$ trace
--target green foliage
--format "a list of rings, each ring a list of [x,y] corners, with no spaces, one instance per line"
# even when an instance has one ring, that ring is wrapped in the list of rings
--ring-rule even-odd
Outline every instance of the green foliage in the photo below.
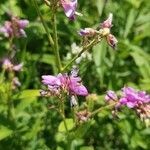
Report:
[[[82,124],[76,129],[72,119],[66,119],[67,126],[70,132],[68,136],[61,116],[56,109],[48,109],[58,101],[51,98],[41,98],[39,93],[42,88],[41,83],[41,75],[46,74],[55,74],[57,70],[52,47],[49,44],[46,33],[34,7],[31,0],[0,0],[0,26],[9,18],[7,14],[11,13],[21,18],[27,18],[30,22],[29,26],[25,29],[28,37],[14,41],[17,49],[13,57],[13,61],[18,63],[23,61],[24,65],[23,71],[18,74],[22,86],[14,90],[10,98],[8,91],[9,84],[1,67],[0,82],[0,149],[13,150],[36,150],[49,150],[53,149],[60,150],[92,150],[107,149],[124,150],[126,149],[131,150],[149,149],[150,145],[150,139],[149,141],[150,132],[149,128],[145,129],[145,127],[133,113],[125,109],[126,114],[120,113],[119,118],[113,118],[109,110],[102,111],[91,120]],[[150,52],[149,48],[150,28],[150,4],[148,0],[93,0],[80,0],[78,9],[84,16],[79,18],[74,22],[69,21],[65,16],[61,8],[58,11],[57,18],[58,38],[60,54],[62,60],[62,64],[66,64],[66,54],[71,51],[71,43],[76,42],[78,46],[81,40],[77,33],[80,28],[89,27],[96,27],[108,16],[109,11],[114,14],[112,32],[117,38],[119,42],[117,50],[113,50],[108,46],[104,40],[100,43],[88,51],[92,54],[92,61],[85,60],[79,64],[80,74],[83,78],[83,81],[91,93],[97,93],[98,99],[90,103],[91,107],[86,106],[91,110],[104,104],[103,97],[107,89],[118,90],[125,85],[132,86],[150,92]],[[41,13],[49,28],[49,32],[52,33],[52,27],[51,12],[42,0],[39,0],[38,2]],[[5,57],[9,56],[9,41],[0,35],[0,54],[1,62]],[[14,104],[12,111],[13,116],[9,117],[7,113],[9,108],[7,104],[10,99]],[[68,103],[65,109],[67,118],[70,118],[70,107]],[[82,108],[86,102],[80,98],[79,99]]]

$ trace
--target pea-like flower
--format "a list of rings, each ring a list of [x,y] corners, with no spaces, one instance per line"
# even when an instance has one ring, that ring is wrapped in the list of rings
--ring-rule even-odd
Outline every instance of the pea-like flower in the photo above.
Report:
[[[23,63],[18,64],[16,65],[12,64],[12,63],[9,59],[5,59],[3,62],[3,66],[2,64],[4,70],[11,71],[16,71],[17,72],[21,70],[23,66]]]
[[[98,31],[94,30],[96,29],[88,28],[84,28],[86,29],[80,29],[80,31],[78,32],[80,36],[87,36],[91,37],[95,35]]]
[[[61,3],[64,10],[65,14],[70,20],[74,20],[77,14],[78,15],[77,11],[76,13],[77,5],[77,0],[60,0]]]
[[[81,82],[81,78],[79,76],[78,78],[77,72],[73,70],[70,75],[66,74],[58,74],[57,76],[47,75],[43,75],[42,78],[42,83],[48,87],[48,91],[46,92],[50,93],[52,93],[48,95],[60,96],[65,93],[70,96],[74,95],[87,96],[88,94],[88,92],[86,88]],[[45,95],[45,92],[41,92],[44,93]]]
[[[7,21],[3,24],[5,25],[0,28],[0,32],[4,34],[4,36],[9,38],[11,37],[15,37],[19,38],[20,37],[26,37],[26,32],[25,34],[24,28],[28,25],[29,21],[27,20],[21,20],[17,17],[13,17],[12,16],[11,21]]]
[[[141,120],[145,122],[146,126],[149,126],[150,124],[150,95],[148,94],[144,91],[139,91],[134,89],[130,87],[124,87],[120,95],[121,96],[117,96],[114,91],[108,91],[106,97],[105,95],[105,100],[108,101],[114,101],[115,99],[115,106],[116,110],[122,106],[126,106],[131,109],[135,110],[135,111],[140,118]]]

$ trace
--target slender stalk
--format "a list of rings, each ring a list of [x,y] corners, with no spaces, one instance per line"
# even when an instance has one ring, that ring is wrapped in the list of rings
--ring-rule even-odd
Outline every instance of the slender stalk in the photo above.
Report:
[[[49,42],[53,49],[56,59],[56,63],[59,73],[61,69],[61,62],[58,48],[58,44],[57,31],[56,17],[56,13],[54,10],[53,13],[52,19],[53,21],[52,20],[53,26],[53,31],[54,35],[53,39],[54,38],[53,40],[52,37],[48,30],[48,28],[42,16],[42,14],[41,14],[36,0],[32,0],[38,14],[42,22],[44,28],[48,37]]]
[[[81,51],[72,59],[68,62],[66,66],[65,65],[61,71],[62,72],[64,72],[76,59],[81,56],[82,53],[89,49],[97,43],[100,41],[98,41],[94,39],[94,40],[91,41],[87,46],[83,47]]]
[[[61,70],[61,66],[62,68],[61,63],[60,56],[58,47],[58,43],[57,30],[56,14],[55,11],[52,17],[53,31],[54,46],[55,55],[57,63],[58,70],[60,73]]]
[[[12,98],[12,81],[14,76],[13,72],[10,72],[9,75],[9,82],[7,86],[7,113],[8,119],[12,121],[13,119],[14,121],[14,115],[15,117],[14,112],[14,106]]]
[[[52,47],[54,46],[54,42],[51,35],[48,30],[48,28],[45,22],[39,9],[38,4],[36,0],[32,0],[35,8],[42,22],[44,28],[46,32],[49,42]]]
[[[90,114],[90,117],[93,116],[103,110],[111,108],[116,105],[116,102],[113,103],[103,107],[101,107],[94,111]]]
[[[61,103],[61,109],[60,113],[61,113],[64,124],[67,134],[69,135],[69,131],[67,125],[65,118],[64,104],[64,101],[59,102]]]

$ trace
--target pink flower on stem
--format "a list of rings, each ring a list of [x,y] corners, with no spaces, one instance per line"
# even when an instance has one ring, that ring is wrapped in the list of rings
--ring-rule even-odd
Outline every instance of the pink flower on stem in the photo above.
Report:
[[[22,37],[26,37],[26,33],[25,33],[24,29],[29,23],[29,21],[27,20],[20,20],[16,17],[12,17],[11,20],[12,21],[7,21],[5,22],[3,27],[0,28],[0,32],[4,34],[4,36],[9,38],[12,37],[18,37],[16,38]]]
[[[77,76],[77,72],[76,71],[72,71],[70,75],[66,74],[58,74],[57,76],[47,75],[43,75],[42,78],[42,83],[47,86],[49,91],[52,95],[59,96],[64,93],[65,93],[70,96],[72,97],[73,95],[76,96],[74,95],[87,96],[88,94],[88,92],[86,88],[81,82],[81,78]],[[74,97],[73,98],[74,100]]]
[[[77,0],[60,0],[61,3],[64,10],[65,14],[70,20],[74,20],[76,15],[77,14],[79,13],[76,12],[77,6]]]

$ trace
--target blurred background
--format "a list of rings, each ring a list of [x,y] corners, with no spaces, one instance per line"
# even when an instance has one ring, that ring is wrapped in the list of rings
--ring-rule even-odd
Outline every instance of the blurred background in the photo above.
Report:
[[[95,109],[104,104],[104,95],[108,89],[117,91],[126,85],[150,92],[150,30],[150,4],[148,0],[96,0],[92,1],[88,0],[78,0],[78,12],[82,13],[84,17],[78,17],[74,22],[67,19],[62,8],[58,9],[57,19],[60,56],[64,65],[74,54],[72,44],[80,45],[81,39],[77,32],[81,28],[90,27],[95,28],[108,17],[109,13],[113,13],[113,26],[111,31],[118,40],[117,51],[110,48],[104,40],[89,51],[91,59],[85,57],[81,62],[79,66],[81,76],[90,93],[95,93],[91,106],[92,105]],[[11,120],[7,119],[6,114],[7,105],[5,101],[7,93],[5,91],[3,82],[0,86],[0,149],[13,150],[44,150],[55,149],[60,150],[67,149],[68,141],[61,125],[61,118],[55,110],[48,109],[48,106],[55,103],[54,99],[50,98],[43,98],[39,97],[39,89],[43,88],[41,84],[41,75],[46,74],[56,74],[56,69],[55,58],[52,49],[49,44],[45,31],[38,15],[31,0],[0,0],[0,26],[2,26],[6,20],[10,19],[8,14],[12,14],[20,18],[29,20],[29,25],[25,30],[28,38],[16,39],[14,42],[16,47],[13,55],[9,56],[9,40],[1,34],[0,39],[0,59],[1,65],[4,58],[11,57],[14,63],[18,63],[23,62],[24,66],[22,72],[17,74],[22,85],[12,93],[11,99],[13,99],[15,112],[15,120]],[[76,136],[70,139],[71,145],[71,150],[101,150],[109,150],[113,149],[118,150],[138,150],[150,148],[150,129],[143,124],[132,111],[123,109],[123,112],[119,113],[119,118],[113,118],[110,110],[101,112],[97,115],[89,122],[77,130]],[[49,28],[49,31],[52,32],[51,18],[51,13],[49,9],[42,0],[39,0],[38,2],[41,13]],[[70,113],[70,107],[68,102],[66,105],[66,115],[69,119]],[[81,97],[81,107],[87,102]]]

